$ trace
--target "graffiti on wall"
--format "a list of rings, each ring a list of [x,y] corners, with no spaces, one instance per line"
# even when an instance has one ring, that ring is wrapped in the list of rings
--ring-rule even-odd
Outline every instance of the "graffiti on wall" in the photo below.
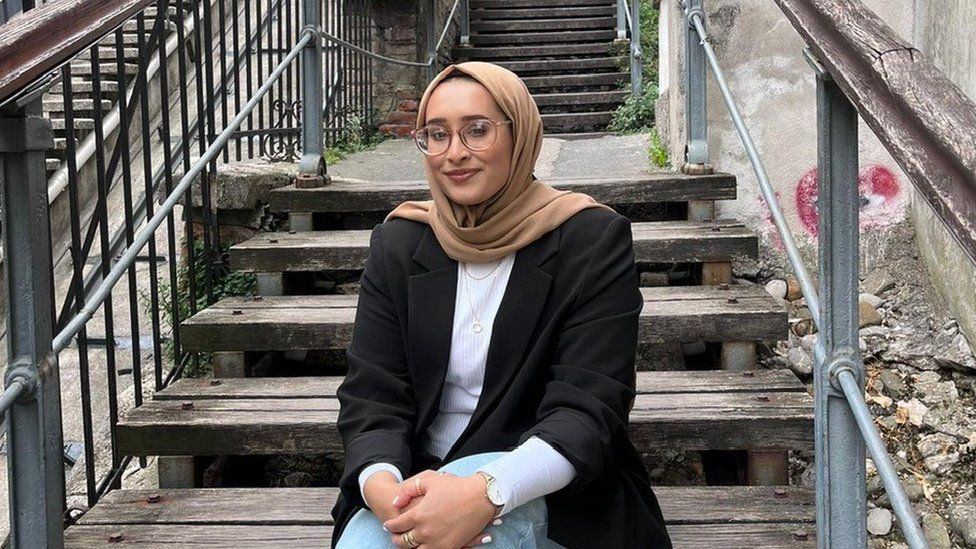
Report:
[[[858,179],[860,210],[860,226],[862,231],[880,228],[893,224],[904,218],[907,204],[907,193],[896,175],[888,168],[879,164],[872,164],[861,168]],[[817,204],[818,192],[818,169],[814,167],[807,171],[795,184],[793,205],[804,234],[811,240],[817,239],[819,216]],[[782,247],[773,230],[767,233],[778,247]],[[772,230],[772,220],[767,216],[767,228]],[[777,198],[783,203],[778,191]]]

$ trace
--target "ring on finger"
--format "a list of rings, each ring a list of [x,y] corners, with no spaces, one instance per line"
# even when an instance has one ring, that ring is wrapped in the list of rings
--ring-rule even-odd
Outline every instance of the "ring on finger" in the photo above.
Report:
[[[421,544],[413,538],[412,530],[409,531],[404,532],[401,537],[404,542],[411,548],[416,547]]]
[[[415,485],[416,491],[419,495],[421,492],[421,483],[420,478],[416,478],[415,481]]]

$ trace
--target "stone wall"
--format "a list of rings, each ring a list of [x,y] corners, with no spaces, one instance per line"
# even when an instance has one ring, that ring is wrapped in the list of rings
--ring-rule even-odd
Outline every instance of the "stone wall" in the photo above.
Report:
[[[434,0],[433,18],[426,11],[423,0],[389,0],[372,3],[372,19],[375,25],[374,32],[373,51],[384,56],[407,61],[423,62],[427,60],[426,43],[426,33],[433,32],[436,40],[440,35],[455,0]],[[416,115],[416,102],[421,96],[429,80],[428,70],[418,67],[397,65],[374,59],[374,103],[381,131],[393,135],[404,136],[413,128]],[[457,41],[459,16],[455,14],[439,51],[433,75],[451,63],[451,49]]]

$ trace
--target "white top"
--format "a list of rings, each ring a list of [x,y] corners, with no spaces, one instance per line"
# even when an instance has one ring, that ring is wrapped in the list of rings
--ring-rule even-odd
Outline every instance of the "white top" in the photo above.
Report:
[[[484,379],[486,362],[494,320],[505,292],[515,259],[515,253],[489,263],[458,263],[458,278],[450,355],[438,413],[427,432],[426,451],[443,459],[467,426],[480,397]],[[505,499],[502,515],[530,500],[556,491],[568,485],[576,475],[575,468],[564,456],[538,437],[531,437],[513,451],[479,469],[495,478]],[[365,468],[358,477],[361,489],[371,474],[380,471],[389,471],[401,482],[404,476],[390,463],[376,463]]]

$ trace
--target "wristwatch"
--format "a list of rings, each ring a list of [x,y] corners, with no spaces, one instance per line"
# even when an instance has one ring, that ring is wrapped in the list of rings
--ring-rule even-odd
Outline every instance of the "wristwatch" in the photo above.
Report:
[[[504,498],[500,488],[494,477],[482,471],[478,471],[476,472],[486,480],[486,499],[496,507],[496,517],[500,514],[505,504]]]

